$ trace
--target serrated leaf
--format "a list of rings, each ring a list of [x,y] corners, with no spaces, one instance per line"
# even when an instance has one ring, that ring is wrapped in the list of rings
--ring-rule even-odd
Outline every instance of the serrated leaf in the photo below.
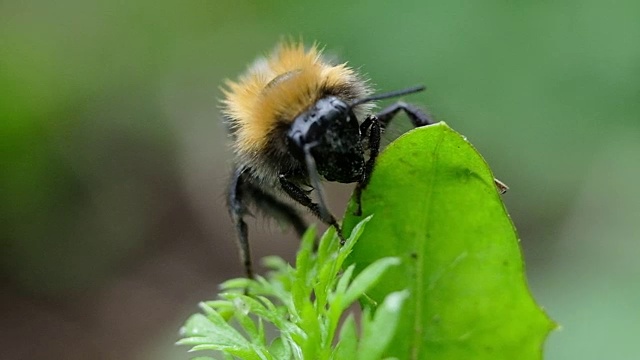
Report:
[[[192,347],[191,351],[198,351],[211,350],[220,351],[226,354],[232,355],[244,360],[272,360],[267,356],[260,352],[255,351],[254,349],[241,347],[219,345],[213,344],[204,344]]]
[[[357,334],[356,323],[354,318],[351,313],[345,320],[340,330],[340,335],[335,354],[332,358],[336,360],[357,359]]]
[[[390,292],[408,289],[411,294],[404,307],[400,326],[385,355],[405,359],[540,359],[542,344],[553,324],[535,303],[526,285],[517,235],[495,187],[492,174],[484,160],[463,137],[443,123],[416,129],[393,142],[379,157],[369,186],[362,194],[363,216],[376,214],[366,227],[349,260],[359,271],[380,258],[394,256],[402,258],[402,264],[389,270],[367,294],[379,302]],[[355,209],[352,202],[343,223],[346,232],[363,218],[352,215]]]
[[[317,258],[319,263],[325,263],[328,257],[333,255],[338,248],[338,242],[334,227],[330,227],[323,235],[320,241],[317,251]]]
[[[376,310],[372,320],[369,316],[369,311],[366,311],[362,321],[363,334],[362,334],[358,349],[358,360],[379,360],[387,347],[394,336],[400,317],[403,304],[410,294],[406,291],[395,292],[388,295],[380,306]]]
[[[298,274],[307,275],[309,269],[312,265],[313,244],[313,240],[315,237],[315,228],[311,227],[305,234],[300,245],[300,249],[299,250],[296,257],[296,267],[298,271]]]
[[[264,344],[265,342],[264,338],[261,335],[260,331],[252,319],[246,314],[241,313],[236,311],[235,315],[235,319],[245,332],[248,338],[253,340],[254,343]]]
[[[351,281],[352,276],[353,272],[355,269],[355,265],[350,265],[343,273],[338,282],[336,286],[335,293],[339,294],[343,294],[346,293],[348,286]]]
[[[399,258],[383,258],[375,261],[357,275],[346,291],[342,299],[342,303],[341,305],[343,309],[348,307],[371,287],[375,285],[380,279],[383,273],[390,267],[401,264]]]
[[[283,272],[286,268],[287,269],[289,265],[286,261],[281,258],[277,256],[267,256],[263,258],[262,259],[262,263],[265,267],[274,271],[279,271]]]
[[[371,219],[374,215],[370,215],[359,220],[355,225],[351,224],[350,235],[343,246],[340,249],[338,255],[337,263],[340,267],[348,256],[349,256],[353,248],[357,242],[364,230],[366,225]]]
[[[253,359],[267,360],[272,359],[316,359],[321,360],[336,359],[336,330],[345,309],[341,306],[346,295],[349,303],[366,294],[361,293],[373,284],[383,271],[398,260],[383,259],[373,264],[369,270],[362,273],[352,282],[353,265],[341,274],[342,265],[362,230],[368,218],[351,234],[345,246],[339,247],[335,232],[330,229],[321,239],[331,244],[320,243],[320,248],[325,250],[323,261],[319,261],[320,255],[312,251],[314,238],[306,238],[297,257],[297,269],[273,259],[269,261],[277,268],[265,278],[258,276],[253,280],[233,279],[225,282],[223,287],[226,291],[219,295],[220,300],[208,301],[200,304],[204,314],[189,320],[182,334],[188,337],[181,340],[178,344],[193,345],[191,351],[204,350],[221,351],[226,358]],[[278,332],[278,340],[267,347],[263,325],[265,321],[273,324]],[[350,339],[342,338],[343,343],[357,344],[357,334],[354,323]],[[236,320],[231,322],[236,328],[226,322],[231,317],[223,317],[220,313],[231,314]]]
[[[235,278],[226,281],[221,284],[220,287],[223,290],[232,290],[234,289],[243,291],[252,285],[253,281],[253,280],[246,278]]]
[[[281,337],[276,337],[272,342],[269,347],[269,351],[272,356],[276,359],[291,359],[292,355],[291,350],[285,341],[283,341]]]
[[[179,344],[192,345],[206,343],[213,343],[226,346],[248,347],[249,343],[245,338],[226,322],[217,314],[213,315],[214,319],[220,319],[221,321],[212,320],[212,316],[207,316],[200,314],[194,314],[188,319],[181,332],[185,338],[179,341]]]
[[[208,301],[204,302],[207,306],[216,310],[224,319],[228,321],[235,313],[236,309],[232,302],[225,300],[215,300],[213,301]]]
[[[263,297],[258,297],[259,300],[248,296],[235,294],[226,294],[229,298],[244,309],[248,313],[254,314],[278,326],[282,326],[283,320],[279,313],[275,309],[272,303],[267,299]]]

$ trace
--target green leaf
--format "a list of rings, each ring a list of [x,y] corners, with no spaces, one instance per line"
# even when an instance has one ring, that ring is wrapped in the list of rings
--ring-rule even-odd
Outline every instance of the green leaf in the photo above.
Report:
[[[411,295],[404,304],[400,325],[385,355],[405,359],[540,359],[543,341],[554,325],[535,303],[527,287],[517,235],[494,184],[494,178],[486,163],[466,139],[442,123],[416,129],[395,140],[380,156],[369,185],[362,195],[362,218],[352,215],[355,209],[353,201],[343,222],[346,233],[365,216],[376,214],[366,226],[347,263],[356,264],[356,273],[381,258],[392,256],[400,258],[403,264],[389,269],[367,295],[379,303],[391,292],[408,289]]]
[[[335,292],[338,294],[342,294],[346,293],[347,289],[352,277],[353,272],[355,268],[355,265],[350,265],[343,273],[338,282],[336,286]]]
[[[292,355],[290,349],[285,341],[283,341],[281,337],[277,337],[272,342],[269,347],[269,352],[273,355],[274,359],[291,359]]]
[[[340,339],[337,345],[336,351],[334,359],[338,360],[347,359],[357,359],[357,338],[358,340],[357,334],[356,323],[354,318],[351,313],[345,320],[341,328],[340,333]]]
[[[311,229],[304,237],[297,258],[296,268],[286,264],[283,260],[272,257],[267,260],[272,270],[266,277],[257,276],[253,279],[232,279],[222,284],[223,293],[219,294],[217,299],[201,303],[202,313],[192,316],[181,330],[184,337],[178,344],[191,345],[191,351],[208,350],[219,351],[227,359],[263,360],[280,359],[313,359],[322,360],[355,358],[359,342],[357,329],[352,315],[340,335],[341,351],[336,340],[336,330],[345,313],[346,306],[359,298],[367,298],[364,292],[374,284],[388,268],[399,263],[398,259],[388,258],[379,260],[363,271],[354,280],[352,274],[356,266],[350,266],[343,273],[343,263],[347,258],[370,217],[367,217],[357,225],[344,246],[340,246],[334,230],[330,229],[322,236],[317,252],[313,251],[316,233]],[[393,335],[394,326],[378,326],[376,336],[389,337]],[[277,331],[272,341],[273,334],[265,335],[266,323]],[[389,325],[392,321],[384,320]]]
[[[403,304],[409,295],[408,291],[390,293],[384,300],[381,306],[376,309],[373,319],[370,318],[370,310],[365,311],[362,322],[363,333],[358,350],[358,360],[379,360],[392,339],[395,333],[400,317]]]
[[[377,260],[360,273],[349,286],[344,295],[341,305],[343,309],[348,307],[371,287],[379,281],[383,273],[386,272],[389,267],[401,264],[399,258],[383,258]],[[346,273],[350,276],[351,272]]]
[[[249,344],[245,338],[226,322],[216,313],[211,316],[207,316],[200,314],[193,314],[187,321],[181,332],[186,338],[180,341],[180,344],[185,344],[194,345],[212,342],[212,338],[216,344],[227,346],[249,347]]]

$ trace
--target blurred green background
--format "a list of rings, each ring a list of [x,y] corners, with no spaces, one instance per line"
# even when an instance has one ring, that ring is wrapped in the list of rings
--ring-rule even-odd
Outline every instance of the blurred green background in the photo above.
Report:
[[[469,138],[493,167],[496,176],[512,187],[504,199],[521,236],[533,295],[563,327],[551,335],[545,350],[548,359],[640,359],[636,338],[640,332],[640,186],[640,1],[619,1],[359,1],[127,1],[0,1],[0,221],[1,225],[0,331],[3,359],[186,359],[185,350],[173,346],[180,325],[200,300],[212,297],[220,280],[242,274],[223,200],[231,159],[216,103],[223,78],[237,76],[257,55],[267,53],[281,37],[291,35],[319,43],[372,78],[379,91],[424,83],[429,91],[409,98]],[[256,258],[270,253],[291,258],[297,239],[265,220],[249,222]],[[339,214],[351,188],[331,186],[333,210]]]

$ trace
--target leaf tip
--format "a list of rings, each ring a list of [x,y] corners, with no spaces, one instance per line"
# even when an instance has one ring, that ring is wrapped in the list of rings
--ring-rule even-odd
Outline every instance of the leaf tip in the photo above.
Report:
[[[402,305],[409,295],[409,290],[404,290],[389,294],[385,300],[383,304],[384,307],[391,312],[396,312],[401,311]]]

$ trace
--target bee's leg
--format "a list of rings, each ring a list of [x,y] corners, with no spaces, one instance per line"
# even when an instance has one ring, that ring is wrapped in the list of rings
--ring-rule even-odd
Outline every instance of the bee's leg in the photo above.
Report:
[[[367,136],[367,131],[369,131],[368,135],[369,137],[368,141],[369,147],[369,158],[365,164],[362,180],[356,185],[355,192],[355,197],[357,206],[355,215],[359,216],[362,214],[361,197],[362,190],[368,185],[377,157],[379,153],[380,145],[381,129],[379,121],[376,116],[370,115],[365,119],[360,128],[362,137]]]
[[[419,127],[429,125],[434,123],[430,116],[416,106],[399,101],[382,110],[381,112],[374,116],[369,116],[362,124],[360,129],[363,137],[367,134],[366,127],[370,128],[369,136],[370,158],[366,165],[363,179],[360,187],[364,189],[367,185],[377,156],[379,152],[381,128],[386,127],[388,124],[401,110],[405,112],[415,127]]]
[[[253,273],[251,256],[248,238],[248,232],[247,225],[243,218],[243,216],[249,212],[246,205],[246,194],[244,190],[244,184],[245,180],[243,176],[246,169],[240,168],[234,171],[229,189],[228,198],[228,208],[236,230],[241,260],[245,268],[246,274],[249,279],[253,278]]]
[[[401,110],[405,112],[415,127],[419,127],[432,124],[434,123],[430,116],[416,106],[399,101],[387,107],[375,116],[379,119],[378,120],[383,127],[387,125],[398,113]]]
[[[415,127],[419,127],[429,125],[434,123],[430,116],[417,107],[400,101],[389,106],[376,115],[381,125],[385,127],[397,114],[401,110],[405,112]],[[499,192],[503,194],[508,190],[508,186],[499,180],[494,178],[494,182]]]
[[[247,184],[247,191],[251,192],[251,197],[256,206],[265,213],[277,219],[289,223],[295,230],[299,237],[303,236],[307,229],[307,224],[293,206],[282,201],[258,187],[252,184]]]
[[[366,162],[362,180],[358,184],[355,189],[357,205],[356,215],[361,215],[362,211],[361,206],[361,192],[368,185],[375,163],[377,157],[379,153],[381,128],[386,126],[401,110],[405,112],[415,127],[419,127],[432,124],[433,120],[427,114],[417,107],[400,101],[399,101],[383,109],[378,115],[367,117],[360,127],[360,132],[362,137],[366,137],[368,132],[369,139],[368,140],[370,155],[368,161]]]
[[[279,179],[281,187],[292,199],[309,209],[313,214],[325,223],[334,227],[339,237],[341,245],[345,244],[345,240],[342,234],[342,230],[335,217],[326,209],[322,210],[320,205],[314,202],[301,187],[289,179],[286,174],[280,174]]]

